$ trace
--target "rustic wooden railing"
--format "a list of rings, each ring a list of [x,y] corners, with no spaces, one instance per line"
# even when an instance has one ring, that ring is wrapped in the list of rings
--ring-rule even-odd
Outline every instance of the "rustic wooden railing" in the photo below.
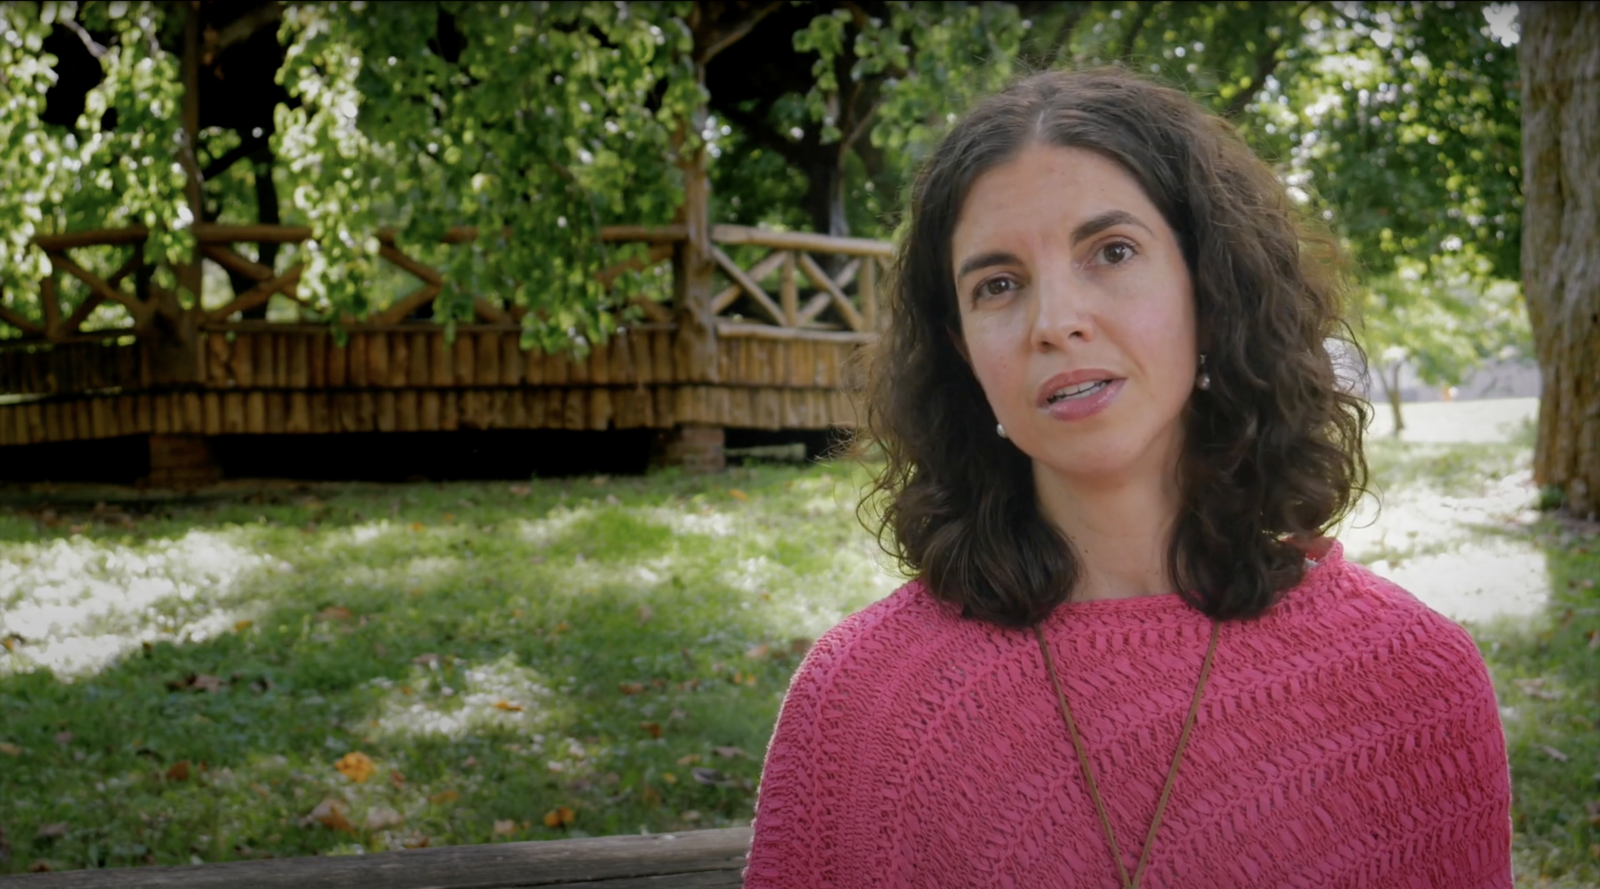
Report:
[[[473,889],[578,886],[608,889],[734,889],[742,885],[742,871],[751,836],[750,828],[732,828],[643,836],[628,836],[408,850],[363,856],[299,858],[187,866],[87,870],[0,878],[0,887],[23,889],[230,889],[319,889]]]
[[[170,296],[153,287],[141,298],[123,288],[139,267],[143,228],[82,232],[37,238],[57,272],[83,281],[88,294],[75,304],[63,303],[52,276],[41,283],[42,323],[0,303],[0,318],[23,335],[0,341],[0,446],[132,435],[202,435],[521,428],[591,429],[666,428],[686,424],[765,429],[809,429],[856,425],[857,411],[848,394],[851,356],[876,335],[878,285],[892,253],[884,242],[718,225],[709,230],[710,285],[703,295],[712,335],[709,352],[684,349],[676,306],[636,299],[646,317],[582,357],[524,351],[520,346],[522,309],[475,297],[475,323],[458,325],[452,341],[438,324],[409,317],[441,293],[443,275],[399,250],[389,232],[379,234],[383,258],[421,283],[364,321],[346,320],[340,346],[326,319],[286,322],[239,319],[239,314],[281,294],[314,315],[296,293],[303,265],[277,272],[237,252],[237,242],[303,243],[312,233],[305,227],[197,225],[198,255],[257,284],[206,311],[187,310],[195,328],[186,350],[162,352],[151,328]],[[598,273],[607,286],[618,286],[624,272],[682,262],[688,236],[684,226],[604,228],[605,241],[648,243],[648,255]],[[113,274],[101,278],[73,259],[71,251],[93,246],[134,248]],[[84,330],[84,323],[102,306],[113,306],[109,329]],[[472,228],[449,231],[443,241],[460,244],[478,236]]]

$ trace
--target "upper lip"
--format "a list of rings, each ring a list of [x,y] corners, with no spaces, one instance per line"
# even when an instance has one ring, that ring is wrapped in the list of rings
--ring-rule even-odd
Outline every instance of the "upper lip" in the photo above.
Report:
[[[1060,389],[1086,382],[1109,381],[1121,378],[1107,370],[1096,368],[1087,368],[1057,375],[1050,378],[1038,389],[1037,403],[1040,407],[1048,404],[1050,396]]]

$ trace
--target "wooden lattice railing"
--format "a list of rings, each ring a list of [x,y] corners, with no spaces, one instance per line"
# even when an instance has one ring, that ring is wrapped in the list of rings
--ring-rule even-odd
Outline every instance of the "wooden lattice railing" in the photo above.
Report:
[[[712,227],[709,252],[722,283],[710,302],[720,330],[736,333],[750,326],[791,331],[835,331],[872,335],[877,323],[877,283],[892,255],[891,245],[880,241],[719,225]],[[154,295],[129,293],[122,285],[142,267],[142,245],[149,231],[138,226],[36,237],[34,242],[49,257],[54,273],[40,281],[41,318],[31,318],[0,297],[0,322],[21,332],[20,341],[59,343],[139,334],[157,310]],[[220,306],[203,311],[208,327],[221,324],[280,295],[300,305],[316,320],[324,320],[295,292],[305,267],[298,262],[281,273],[239,253],[234,246],[242,242],[296,244],[310,240],[312,231],[303,226],[198,224],[195,228],[198,256],[257,283]],[[351,326],[397,324],[437,298],[445,282],[441,273],[398,249],[391,231],[379,232],[381,257],[423,283],[365,320],[346,319]],[[611,242],[645,241],[652,245],[647,256],[598,273],[609,287],[623,272],[675,261],[674,243],[686,240],[684,226],[641,227],[619,226],[602,229],[601,238]],[[70,252],[84,247],[132,247],[128,258],[110,275],[102,278],[74,259]],[[501,306],[481,294],[474,297],[474,309],[479,323],[510,325],[519,323],[526,310]],[[125,324],[86,331],[82,328],[98,308],[108,303],[125,309]],[[77,278],[89,292],[76,306],[62,303],[56,274]],[[738,265],[723,248],[734,245],[765,248],[766,253],[747,266]],[[636,301],[651,323],[670,323],[671,310],[651,300]],[[460,227],[449,230],[443,243],[464,243],[478,237],[474,228]]]

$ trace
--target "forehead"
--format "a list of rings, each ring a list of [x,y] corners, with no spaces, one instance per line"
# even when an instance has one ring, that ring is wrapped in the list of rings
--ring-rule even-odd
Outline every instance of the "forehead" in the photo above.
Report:
[[[979,246],[974,242],[1024,232],[1040,233],[1040,223],[1048,223],[1052,232],[1059,227],[1062,237],[1076,223],[1113,208],[1130,212],[1153,227],[1163,220],[1138,183],[1120,164],[1090,149],[1031,144],[1005,163],[984,172],[974,181],[962,205],[952,239],[953,252],[959,256],[963,247]]]

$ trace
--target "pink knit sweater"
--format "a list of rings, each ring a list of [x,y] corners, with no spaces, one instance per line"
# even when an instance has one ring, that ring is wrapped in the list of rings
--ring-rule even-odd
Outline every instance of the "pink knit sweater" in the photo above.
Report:
[[[1399,588],[1344,560],[1336,543],[1300,584],[1258,621],[1224,623],[1201,708],[1142,883],[1148,889],[1219,887],[1511,887],[1510,771],[1495,695],[1481,655],[1467,633]],[[788,692],[765,761],[745,882],[747,889],[815,887],[1117,887],[1115,869],[1033,634],[965,620],[914,581],[831,629],[806,657]],[[1130,876],[1147,833],[1209,641],[1209,622],[1174,595],[1066,604],[1043,626]]]

